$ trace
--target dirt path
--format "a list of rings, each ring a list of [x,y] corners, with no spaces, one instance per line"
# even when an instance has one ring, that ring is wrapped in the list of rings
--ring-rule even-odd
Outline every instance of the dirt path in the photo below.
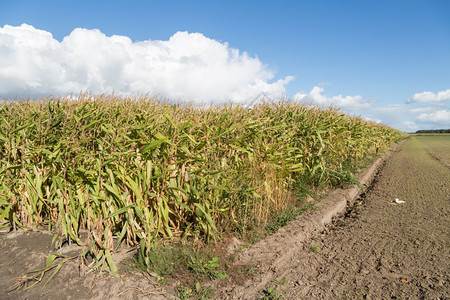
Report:
[[[278,276],[276,291],[281,293],[288,299],[450,299],[450,170],[446,164],[450,155],[450,136],[439,148],[424,137],[412,137],[402,148],[389,159],[377,178],[372,190],[367,193],[362,205],[356,209],[346,218],[339,221],[337,225],[314,241],[312,246],[306,247],[298,252],[292,267]],[[406,201],[402,204],[392,204],[395,198]]]

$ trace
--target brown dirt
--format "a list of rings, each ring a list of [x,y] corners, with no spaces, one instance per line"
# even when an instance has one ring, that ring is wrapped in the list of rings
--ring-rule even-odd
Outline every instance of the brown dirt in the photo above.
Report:
[[[439,135],[427,136],[420,135],[415,138],[422,144],[422,145],[429,155],[440,162],[442,164],[450,168],[450,157],[449,153],[450,145],[450,134],[443,134]]]
[[[44,268],[47,255],[54,253],[58,253],[70,256],[77,256],[81,251],[80,247],[66,246],[58,250],[53,249],[51,245],[52,236],[44,232],[16,232],[14,233],[0,233],[0,257],[0,299],[30,299],[99,299],[169,299],[173,298],[154,278],[145,276],[138,272],[126,272],[124,265],[119,269],[121,276],[112,277],[105,273],[84,271],[79,268],[79,261],[69,261],[63,266],[58,274],[44,287],[43,284],[52,272],[45,276],[41,283],[30,289],[26,290],[22,287],[10,290],[26,272]],[[119,253],[114,259],[118,261],[126,257],[126,253]]]
[[[345,190],[336,190],[316,204],[317,209],[302,216],[266,239],[241,253],[235,267],[251,270],[252,274],[245,276],[239,281],[231,279],[218,282],[213,286],[216,291],[216,298],[257,299],[269,294],[273,297],[277,294],[287,299],[444,299],[450,298],[450,169],[447,164],[450,160],[450,136],[439,141],[428,137],[412,137],[395,152],[387,161],[369,190],[356,202],[352,202],[359,190],[355,187]],[[46,255],[56,252],[50,246],[51,236],[46,233],[0,233],[0,294],[0,299],[161,299],[174,298],[173,286],[164,288],[153,278],[122,268],[121,276],[114,278],[95,272],[81,275],[76,261],[68,262],[44,289],[41,284],[29,290],[19,289],[6,291],[23,272],[44,267]],[[324,230],[324,224],[345,207],[346,200],[354,207]],[[73,247],[64,247],[60,250],[69,255],[77,255],[81,250]],[[369,182],[374,172],[372,168],[364,180]],[[404,200],[404,204],[393,204],[395,197]]]

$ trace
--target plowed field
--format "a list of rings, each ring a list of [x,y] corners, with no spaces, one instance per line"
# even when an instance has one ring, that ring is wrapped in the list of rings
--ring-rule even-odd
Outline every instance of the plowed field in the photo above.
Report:
[[[315,242],[315,252],[310,248],[299,251],[297,259],[291,268],[279,277],[287,284],[277,287],[286,299],[449,299],[450,292],[450,135],[444,136],[413,136],[389,159],[377,178],[371,190],[366,194],[362,205],[355,209],[344,219]],[[396,198],[406,202],[398,204],[394,202]]]

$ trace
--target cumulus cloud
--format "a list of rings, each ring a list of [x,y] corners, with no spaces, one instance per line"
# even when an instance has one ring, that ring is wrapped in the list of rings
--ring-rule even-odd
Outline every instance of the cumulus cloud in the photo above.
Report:
[[[326,95],[324,85],[319,84],[307,92],[299,92],[294,97],[294,101],[310,105],[318,106],[323,108],[332,107],[339,108],[344,112],[353,115],[357,115],[367,120],[378,123],[382,123],[407,132],[413,132],[420,129],[431,129],[450,128],[450,111],[447,100],[450,100],[450,90],[441,91],[436,93],[426,92],[416,94],[403,104],[396,104],[382,105],[373,100],[367,100],[358,95],[350,96],[336,95],[338,96],[330,96]]]
[[[407,132],[414,132],[420,129],[435,129],[450,128],[450,111],[446,108],[442,109],[435,106],[424,106],[424,107],[408,105],[389,105],[385,106],[372,107],[368,110],[361,110],[361,114],[363,117],[367,115],[373,119],[380,119],[382,123]]]
[[[434,122],[439,123],[446,123],[450,125],[450,111],[444,110],[440,110],[430,113],[423,113],[421,114],[416,118],[422,121]]]
[[[414,94],[411,98],[406,101],[407,105],[403,113],[407,115],[412,121],[404,124],[412,129],[433,129],[450,128],[450,112],[447,101],[450,100],[450,89],[447,90],[439,91],[435,93],[426,91],[424,92]]]
[[[107,36],[98,30],[77,28],[61,41],[54,39],[52,33],[24,24],[20,26],[8,26],[0,27],[0,95],[6,96],[25,95],[58,95],[70,93],[77,93],[87,90],[95,94],[108,93],[113,92],[117,94],[144,93],[166,97],[171,99],[201,102],[217,102],[230,101],[241,102],[250,101],[262,94],[273,97],[278,97],[285,94],[285,87],[294,77],[288,76],[282,79],[274,80],[274,73],[270,70],[258,59],[218,41],[209,38],[199,33],[177,32],[167,40],[150,40],[135,42],[125,36]]]
[[[369,108],[373,101],[364,100],[361,96],[357,95],[353,96],[345,96],[339,95],[330,97],[323,94],[324,90],[323,86],[315,86],[308,92],[299,92],[294,96],[294,100],[298,102],[307,104],[314,105],[325,108],[332,106],[334,107],[341,108],[346,111],[352,111],[365,108]]]
[[[406,102],[409,102],[407,103],[418,102],[426,103],[433,102],[437,102],[450,100],[450,89],[446,89],[448,90],[439,91],[436,93],[427,91],[419,93],[414,94],[412,98]]]

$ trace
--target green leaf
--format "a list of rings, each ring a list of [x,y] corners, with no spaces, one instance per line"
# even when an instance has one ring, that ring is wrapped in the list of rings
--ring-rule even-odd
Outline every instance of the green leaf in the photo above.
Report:
[[[109,250],[105,250],[105,255],[108,265],[110,269],[110,274],[112,275],[116,275],[117,273],[117,268],[114,263],[112,259],[112,258],[111,254]]]
[[[229,278],[229,275],[225,273],[222,273],[219,272],[215,273],[215,274],[218,279],[225,279]]]
[[[159,140],[164,140],[164,141],[168,140],[168,138],[162,134],[158,132],[158,133],[155,134],[155,137]]]
[[[104,221],[110,218],[112,218],[117,215],[127,212],[130,208],[136,208],[136,205],[134,204],[130,204],[132,205],[129,205],[118,210],[112,213],[108,216],[103,219]]]
[[[196,212],[200,212],[200,215],[198,216],[206,218],[207,221],[209,226],[215,230],[217,230],[217,229],[211,217],[211,215],[207,212],[203,206],[203,202],[202,204],[198,203],[194,203],[194,204],[198,210],[198,211],[196,209]]]
[[[132,190],[134,194],[135,194],[138,201],[142,202],[143,200],[143,196],[140,190],[138,183],[131,178],[130,176],[127,176],[125,177],[128,183],[128,185]]]
[[[58,273],[62,266],[63,266],[64,262],[62,262],[56,266],[54,271],[53,272],[47,280],[43,286],[44,287],[51,281],[54,276]]]
[[[31,124],[28,124],[21,126],[14,130],[10,132],[10,135],[12,135],[22,130],[32,126],[33,124],[34,123],[29,123]]]
[[[54,260],[58,257],[60,256],[57,254],[50,254],[47,258],[46,262],[46,266],[47,268],[51,266]]]
[[[102,121],[102,119],[98,119],[93,121],[83,128],[85,130],[89,129],[95,125],[96,124]]]
[[[141,152],[144,154],[145,154],[150,151],[156,148],[162,144],[167,140],[164,139],[158,139],[160,140],[156,140],[148,144],[145,144]]]
[[[127,232],[127,226],[128,222],[126,220],[122,226],[122,229],[117,241],[116,245],[114,249],[115,250],[117,250],[125,236]]]

